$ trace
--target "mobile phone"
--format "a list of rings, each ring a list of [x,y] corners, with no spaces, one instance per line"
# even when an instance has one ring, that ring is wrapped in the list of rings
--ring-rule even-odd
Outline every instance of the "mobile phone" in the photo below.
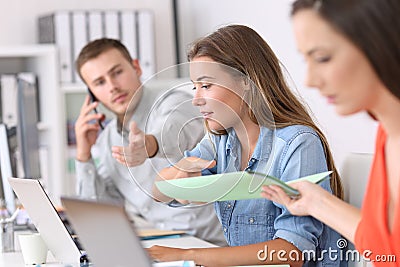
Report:
[[[89,88],[87,88],[90,98],[91,102],[93,102],[98,101],[96,97],[93,93]],[[99,119],[98,122],[99,125],[102,130],[104,129],[104,126],[102,120]],[[94,108],[94,111],[97,115],[98,113],[97,108]]]

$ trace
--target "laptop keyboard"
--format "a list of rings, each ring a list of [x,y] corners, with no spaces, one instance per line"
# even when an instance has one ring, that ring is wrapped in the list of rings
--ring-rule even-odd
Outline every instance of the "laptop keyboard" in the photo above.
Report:
[[[68,219],[66,213],[62,210],[58,210],[57,212],[59,215],[68,232],[71,236],[74,242],[77,246],[80,251],[84,251],[84,249],[76,233]]]

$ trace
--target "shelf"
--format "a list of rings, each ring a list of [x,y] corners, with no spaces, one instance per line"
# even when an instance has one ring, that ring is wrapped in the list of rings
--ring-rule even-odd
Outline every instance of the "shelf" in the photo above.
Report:
[[[56,51],[56,46],[52,44],[35,44],[33,45],[28,45],[6,46],[0,46],[0,57],[3,58],[10,58],[17,57],[19,58],[24,57],[28,58],[29,57],[33,57],[51,52]]]
[[[69,182],[65,178],[65,174],[67,169],[66,162],[66,153],[65,148],[66,144],[65,115],[64,100],[63,95],[60,91],[58,51],[57,46],[53,44],[31,44],[28,45],[0,46],[0,73],[9,73],[32,72],[37,75],[39,83],[39,111],[41,116],[40,121],[37,125],[39,132],[39,149],[44,156],[41,156],[40,163],[41,175],[45,185],[48,189],[51,197],[58,204],[60,195],[68,193],[67,188]]]
[[[45,131],[49,129],[49,125],[46,123],[42,122],[38,122],[37,125],[37,129],[40,131]]]
[[[72,93],[70,94],[78,93],[86,93],[86,89],[87,91],[85,84],[81,83],[77,83],[73,84],[62,84],[61,86],[61,90],[66,94]]]

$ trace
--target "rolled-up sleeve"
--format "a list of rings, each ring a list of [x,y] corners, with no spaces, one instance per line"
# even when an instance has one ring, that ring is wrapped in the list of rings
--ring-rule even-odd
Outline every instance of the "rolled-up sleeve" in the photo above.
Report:
[[[305,176],[325,171],[327,168],[324,151],[321,142],[319,138],[314,132],[300,132],[287,142],[279,162],[280,166],[281,180],[286,182],[292,180]],[[319,238],[323,231],[324,227],[323,223],[309,216],[294,216],[281,204],[273,203],[282,210],[282,213],[276,217],[274,224],[276,231],[274,238],[281,238],[291,243],[301,251],[308,250],[314,251],[318,245]],[[329,180],[326,180],[322,185],[325,189],[330,191]]]

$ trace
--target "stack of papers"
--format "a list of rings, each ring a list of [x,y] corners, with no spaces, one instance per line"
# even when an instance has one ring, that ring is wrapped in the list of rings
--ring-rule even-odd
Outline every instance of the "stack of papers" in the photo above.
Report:
[[[290,196],[298,196],[299,192],[290,186],[291,183],[303,180],[307,180],[317,184],[328,178],[331,171],[316,174],[300,178],[286,183],[272,176],[267,175],[260,173],[243,171],[241,172],[235,172],[212,175],[194,177],[156,182],[156,185],[163,194],[172,198],[200,202],[207,202],[250,199],[261,198],[261,187],[264,185],[278,185]]]

